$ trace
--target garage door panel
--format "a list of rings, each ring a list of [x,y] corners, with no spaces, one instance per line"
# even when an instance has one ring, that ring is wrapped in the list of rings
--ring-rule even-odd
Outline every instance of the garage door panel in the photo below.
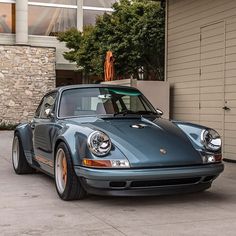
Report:
[[[234,46],[230,47],[226,47],[226,55],[235,54],[236,52],[236,47]]]
[[[205,93],[209,94],[213,94],[211,93],[215,94],[214,93],[219,95],[220,97],[222,92],[223,95],[224,91],[224,87],[220,86],[217,86],[213,85],[215,86],[201,87],[200,89],[200,93],[203,94],[207,94]]]
[[[233,77],[236,75],[236,69],[232,69],[230,70],[226,70],[225,72],[225,76],[226,78]]]
[[[218,35],[216,36],[209,37],[205,38],[202,36],[202,38],[201,43],[203,47],[203,53],[205,48],[206,50],[207,48],[206,46],[210,45],[214,45],[220,43],[224,40],[224,34],[220,35],[219,34],[219,29],[218,31]]]
[[[214,82],[214,85],[217,86],[224,86],[224,84],[222,78],[218,78],[220,79],[214,79],[214,81],[210,80],[205,79],[207,80],[201,80],[200,85],[200,87],[208,87],[210,83]]]
[[[185,95],[191,95],[198,94],[198,92],[197,88],[181,88],[173,90],[173,95],[182,95],[180,94]]]
[[[230,93],[234,93],[236,90],[236,85],[226,85],[225,88],[225,92],[228,93],[229,92]]]
[[[175,113],[182,114],[188,113],[189,114],[194,114],[198,115],[198,110],[194,108],[190,107],[192,108],[186,108],[184,109],[176,107],[173,109],[175,109]]]
[[[207,114],[214,115],[222,115],[222,108],[220,107],[208,108],[210,107],[206,108],[201,107],[201,115]],[[201,105],[202,107],[202,102]]]
[[[225,93],[225,98],[227,101],[232,100],[236,100],[236,92],[227,92],[229,93]]]
[[[204,114],[200,115],[201,117],[201,121],[208,121],[206,122],[211,121],[218,122],[222,122],[222,117],[220,116],[211,115],[207,114],[205,115]]]
[[[172,98],[173,102],[178,101],[189,101],[187,100],[195,101],[199,101],[199,96],[197,95],[190,94],[188,95],[184,94],[180,96],[181,95],[178,95],[172,96]]]
[[[220,71],[222,72],[224,68],[224,67],[223,63],[217,63],[214,65],[206,66],[202,66],[201,68],[201,72],[202,74],[207,73],[213,72]]]
[[[201,66],[207,66],[211,65],[220,64],[222,63],[222,55],[220,55],[217,57],[206,59],[202,59],[201,62]]]
[[[203,60],[210,59],[214,58],[221,57],[224,55],[224,49],[219,50],[213,51],[212,51],[204,53],[203,51],[201,54],[201,59]]]
[[[227,152],[232,153],[236,153],[236,145],[229,145],[225,144],[224,147],[224,148],[226,151]]]
[[[227,70],[235,69],[236,67],[236,61],[232,61],[234,62],[227,62],[225,68]]]
[[[225,78],[225,84],[228,85],[233,85],[231,84],[236,85],[236,75],[235,77],[231,77]]]
[[[211,71],[213,72],[209,72],[207,73],[205,72],[201,74],[201,81],[215,79],[222,79],[224,75],[224,72],[222,71]]]
[[[175,113],[175,120],[186,121],[186,122],[199,123],[199,116],[194,114],[184,113],[186,114],[181,114]]]
[[[235,139],[236,135],[236,131],[234,130],[225,130],[224,133],[225,137],[231,138]]]
[[[236,119],[234,115],[227,115],[229,114],[225,115],[225,122],[231,123],[232,125],[236,125]]]
[[[236,108],[236,100],[231,100],[227,101],[227,106],[231,108],[232,110],[232,108]],[[228,116],[226,115],[230,115],[230,112],[227,112],[225,115]]]
[[[214,129],[220,130],[219,127],[221,124],[221,122],[217,122],[207,121],[202,121],[201,124]]]
[[[200,103],[202,103],[202,101],[214,101],[212,100],[219,101],[221,105],[223,101],[222,102],[222,97],[218,95],[220,94],[214,93],[210,94],[206,93],[204,94],[200,94],[201,100],[200,98]]]
[[[205,101],[201,103],[201,108],[207,108],[205,109],[211,108],[215,108],[219,107],[219,105],[218,101],[212,100],[207,100],[209,101]]]
[[[232,138],[226,136],[224,140],[224,142],[228,145],[232,145],[230,146],[235,145],[235,140],[236,139]],[[227,149],[226,148],[226,150],[227,150]]]
[[[236,125],[231,123],[227,123],[226,121],[225,126],[225,130],[235,130],[236,132]],[[235,143],[236,145],[236,140]]]
[[[178,108],[183,108],[183,109],[191,107],[197,109],[199,108],[199,101],[175,101],[174,107],[175,106],[176,108],[180,107]]]
[[[220,25],[216,27],[211,29],[206,30],[206,31],[203,30],[201,31],[205,33],[203,34],[202,35],[202,40],[206,40],[206,39],[214,37],[214,38],[218,36],[219,36],[219,31],[222,31],[222,25]]]
[[[203,53],[206,52],[204,53],[218,50],[224,50],[224,47],[221,42],[217,42],[217,43],[205,45],[206,46],[202,46],[202,51]]]
[[[230,153],[226,150],[225,149],[223,156],[225,158],[236,160],[236,154],[234,153]]]

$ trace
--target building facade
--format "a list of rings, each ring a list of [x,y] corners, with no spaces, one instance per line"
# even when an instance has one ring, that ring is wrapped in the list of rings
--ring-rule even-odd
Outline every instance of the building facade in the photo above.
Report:
[[[223,149],[225,158],[236,160],[236,147],[235,143],[236,135],[236,1],[224,0],[225,1],[217,0],[167,0],[166,17],[166,78],[169,82],[171,87],[171,109],[173,118],[202,124],[216,129],[221,135],[223,139]]]
[[[67,50],[64,44],[59,42],[56,37],[57,34],[73,27],[82,30],[84,26],[95,23],[97,16],[107,12],[112,12],[111,6],[116,0],[23,0],[0,0],[0,101],[0,122],[9,123],[16,123],[32,119],[34,110],[43,94],[56,86],[68,84],[82,83],[82,77],[80,73],[76,71],[76,65],[68,62],[63,57],[63,52]]]

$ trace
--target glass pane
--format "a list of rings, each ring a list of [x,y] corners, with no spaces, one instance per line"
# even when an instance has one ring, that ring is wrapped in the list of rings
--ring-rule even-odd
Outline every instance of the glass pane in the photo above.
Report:
[[[60,4],[73,5],[77,5],[77,0],[29,0],[29,2],[33,2],[48,3]]]
[[[111,7],[113,3],[117,2],[117,0],[84,0],[83,3],[84,6],[98,7],[102,7],[109,8]]]
[[[45,97],[43,102],[40,114],[40,118],[45,118],[43,119],[47,118],[46,112],[45,114],[46,109],[49,109],[53,110],[55,102],[55,100],[57,93],[52,93],[54,94],[50,94],[50,95]]]
[[[58,8],[50,7],[33,6],[29,6],[29,34],[34,35],[41,35],[52,36],[57,35],[58,32],[62,32],[68,29],[76,26],[77,17],[76,16],[77,10],[75,9]]]
[[[75,89],[65,90],[62,95],[59,107],[59,117],[70,117],[84,115],[93,115],[91,116],[100,115],[112,114],[114,115],[127,114],[136,115],[147,114],[151,114],[156,113],[154,109],[139,91],[133,89],[119,88],[118,89],[114,88],[81,88]]]
[[[15,4],[1,3],[0,4],[0,33],[15,33]]]
[[[89,25],[95,25],[97,16],[102,15],[106,12],[102,11],[99,11],[89,10],[83,10],[83,24],[84,26]]]

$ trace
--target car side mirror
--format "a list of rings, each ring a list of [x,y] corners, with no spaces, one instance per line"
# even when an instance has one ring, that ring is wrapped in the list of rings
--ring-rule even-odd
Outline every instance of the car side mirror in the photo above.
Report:
[[[54,115],[52,111],[52,109],[48,108],[47,108],[44,113],[46,114],[44,115],[48,118],[50,118],[54,117]]]
[[[156,111],[158,115],[162,116],[163,115],[163,111],[157,108],[156,107]]]

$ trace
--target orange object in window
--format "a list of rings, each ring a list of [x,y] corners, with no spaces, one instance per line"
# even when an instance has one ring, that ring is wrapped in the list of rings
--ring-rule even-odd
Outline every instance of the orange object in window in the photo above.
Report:
[[[105,62],[104,65],[104,71],[105,81],[112,81],[114,78],[114,60],[115,60],[113,56],[112,51],[107,51],[106,56]]]

